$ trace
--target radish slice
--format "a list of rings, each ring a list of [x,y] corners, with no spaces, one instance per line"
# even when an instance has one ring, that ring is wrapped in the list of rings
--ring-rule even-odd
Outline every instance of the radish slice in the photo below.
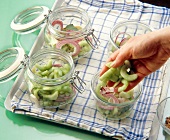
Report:
[[[59,20],[55,20],[52,22],[52,26],[57,29],[59,30],[63,30],[63,22]]]
[[[80,51],[81,48],[79,44],[75,42],[75,40],[66,39],[66,40],[59,41],[56,45],[56,48],[61,49],[62,49],[63,46],[67,44],[71,44],[74,48],[74,51],[69,53],[73,56],[74,56],[78,55]]]
[[[131,38],[124,38],[120,43],[119,47],[120,46],[122,46]]]

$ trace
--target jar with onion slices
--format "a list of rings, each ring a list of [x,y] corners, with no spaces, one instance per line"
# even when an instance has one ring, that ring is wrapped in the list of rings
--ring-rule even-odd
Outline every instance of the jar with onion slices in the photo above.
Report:
[[[114,51],[118,49],[126,43],[131,37],[140,35],[145,34],[152,31],[153,29],[146,24],[138,21],[132,20],[127,20],[129,21],[125,21],[115,24],[117,25],[114,25],[110,31],[109,41],[108,44],[107,49],[109,57]]]
[[[99,74],[99,72],[97,72],[93,77],[91,80],[91,92],[95,100],[97,111],[105,118],[107,118],[113,120],[118,120],[123,119],[127,117],[132,114],[134,106],[142,93],[142,86],[140,83],[131,90],[127,91],[120,91],[122,92],[116,91],[116,87],[115,87],[111,84],[113,83],[112,81],[108,82],[105,82],[105,78],[104,80],[101,80],[101,78]]]
[[[73,60],[77,60],[89,54],[92,50],[97,48],[99,44],[99,40],[95,37],[93,33],[94,31],[91,26],[91,22],[89,17],[86,11],[80,8],[72,6],[64,6],[59,8],[58,8],[50,13],[49,14],[47,18],[47,25],[45,29],[45,47],[50,47],[54,48],[61,49],[68,53],[72,56]]]
[[[79,72],[74,70],[76,69],[75,68],[72,57],[62,50],[49,48],[43,48],[38,51],[24,62],[26,67],[25,74],[25,80],[27,84],[30,99],[36,106],[46,108],[51,108],[64,107],[73,100],[78,92],[81,93],[85,90],[85,83],[79,76]]]

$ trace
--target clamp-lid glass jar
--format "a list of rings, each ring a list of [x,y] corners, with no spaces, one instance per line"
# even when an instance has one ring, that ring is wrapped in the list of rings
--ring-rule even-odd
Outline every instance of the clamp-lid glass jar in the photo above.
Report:
[[[97,48],[99,44],[99,42],[93,33],[94,31],[91,26],[91,22],[89,17],[86,11],[78,7],[70,6],[64,6],[58,8],[50,13],[49,14],[47,19],[48,19],[47,25],[45,29],[45,46],[48,47],[52,47],[56,48],[61,49],[72,55],[73,60],[76,60],[90,53],[92,50]]]
[[[104,118],[107,118],[113,120],[118,120],[123,119],[127,117],[133,112],[133,108],[139,98],[142,93],[142,85],[140,84],[136,85],[132,90],[125,92],[124,91],[119,93],[113,93],[113,87],[106,87],[109,88],[105,90],[109,93],[104,95],[104,92],[98,90],[101,84],[99,72],[97,72],[93,77],[91,80],[91,92],[95,100],[96,107],[97,109]]]
[[[108,55],[109,55],[113,52],[118,49],[128,41],[131,37],[140,35],[145,34],[152,31],[152,30],[148,25],[138,21],[132,20],[127,20],[129,21],[125,21],[118,23],[112,27],[111,31],[110,32],[110,36],[107,48],[108,50]]]
[[[43,107],[53,108],[61,106],[70,103],[76,95],[76,91],[82,92],[84,91],[84,87],[83,86],[85,83],[79,78],[78,74],[79,73],[74,71],[75,67],[74,66],[73,60],[70,55],[69,55],[61,50],[57,49],[53,49],[49,48],[51,49],[42,49],[40,50],[31,57],[28,62],[25,74],[25,79],[28,85],[28,90],[30,93],[30,97],[31,101],[40,106]]]
[[[75,69],[72,57],[62,50],[49,48],[45,48],[38,51],[29,58],[26,54],[25,61],[22,56],[23,54],[24,56],[23,49],[21,48],[13,48],[0,52],[0,58],[1,64],[5,64],[7,61],[12,66],[2,65],[3,66],[0,72],[1,76],[0,77],[0,82],[3,82],[15,76],[23,67],[24,65],[25,75],[25,80],[28,86],[28,90],[30,94],[30,99],[35,105],[39,107],[54,108],[70,103],[76,95],[76,92],[83,92],[85,83],[82,81],[78,75],[78,72],[75,71]],[[14,62],[13,60],[14,57]]]

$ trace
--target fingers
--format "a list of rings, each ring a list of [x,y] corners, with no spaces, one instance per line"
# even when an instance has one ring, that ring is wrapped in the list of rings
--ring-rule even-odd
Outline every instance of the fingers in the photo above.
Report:
[[[118,50],[113,53],[112,54],[108,59],[106,62],[106,63],[109,62],[114,61],[116,57],[119,53],[119,50]],[[109,68],[104,65],[102,68],[101,73],[100,71],[100,76],[104,74]]]
[[[113,62],[112,67],[117,67],[121,66],[124,62],[126,60],[128,60],[131,55],[130,54],[128,50],[128,52],[126,51],[122,51],[125,49],[121,48],[123,49],[119,49],[112,53],[111,55],[106,62],[107,64],[107,62],[111,62],[112,61]],[[105,65],[102,67],[101,73],[100,71],[100,76],[105,73],[108,69]]]
[[[132,51],[130,47],[126,46],[126,44],[124,44],[120,49],[111,54],[110,59],[109,57],[108,61],[113,61],[112,67],[118,67],[122,65],[123,65],[124,61],[126,60],[130,60],[132,55]]]
[[[120,52],[120,50],[116,50],[116,51],[112,53],[107,61],[107,62],[114,61]]]
[[[102,68],[102,70],[100,72],[100,76],[102,76],[109,68],[104,65]]]

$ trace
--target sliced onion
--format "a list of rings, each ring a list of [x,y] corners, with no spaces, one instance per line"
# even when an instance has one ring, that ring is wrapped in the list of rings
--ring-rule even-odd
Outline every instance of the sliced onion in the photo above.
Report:
[[[68,96],[66,96],[57,98],[56,102],[57,100],[57,102],[61,102],[69,100],[72,96],[70,95]]]
[[[60,64],[54,64],[51,66],[56,67],[62,67],[62,65]]]
[[[113,110],[115,108],[113,106],[103,105],[102,103],[98,102],[97,103],[97,104],[100,108],[108,110]]]
[[[124,38],[120,43],[119,47],[120,46],[122,46],[131,38]]]
[[[126,101],[126,99],[124,98],[118,98],[119,102],[122,103]]]
[[[114,87],[102,87],[100,91],[102,95],[107,94],[113,93],[113,95],[115,91]]]
[[[128,33],[124,32],[119,33],[116,37],[115,42],[116,43],[120,35],[121,35],[123,34],[128,36],[125,38],[131,38],[131,37]]]
[[[56,44],[56,48],[61,49],[63,48],[61,47],[67,44],[72,44],[74,46],[74,50],[73,53],[70,54],[73,56],[75,56],[79,54],[81,48],[79,44],[74,41],[76,40],[67,39],[65,40],[60,41]]]
[[[80,34],[81,33],[74,31],[76,30],[66,30],[65,36],[68,37],[68,36],[72,36]],[[76,41],[77,41],[77,40],[76,39]]]
[[[107,94],[107,92],[114,92],[114,87],[103,87]]]
[[[115,97],[113,93],[110,93],[102,95],[105,97],[109,97],[109,98],[108,102],[110,99],[111,102],[109,103],[119,103],[119,102],[118,98]]]
[[[77,43],[78,43],[84,39],[85,38],[78,38],[78,39],[74,41]]]
[[[52,22],[52,26],[57,29],[59,30],[63,30],[63,22],[59,20],[55,20]]]
[[[100,91],[100,93],[103,94],[101,95],[106,94],[106,92],[104,88],[102,87]]]

